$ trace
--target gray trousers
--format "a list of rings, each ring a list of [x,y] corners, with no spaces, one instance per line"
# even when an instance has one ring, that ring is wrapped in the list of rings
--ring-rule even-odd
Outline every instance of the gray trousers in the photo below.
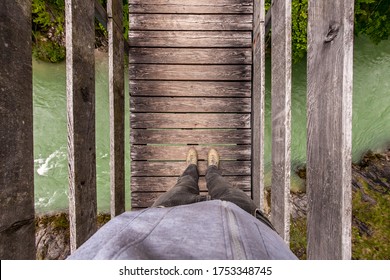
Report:
[[[221,172],[217,167],[212,165],[208,167],[205,178],[209,196],[204,196],[200,195],[198,183],[199,177],[197,166],[193,164],[190,164],[179,178],[175,186],[158,198],[155,202],[152,207],[171,207],[199,202],[212,199],[215,200],[220,200],[232,202],[270,227],[274,229],[272,225],[265,215],[259,210],[251,198],[241,190],[233,187],[226,179],[222,177]]]

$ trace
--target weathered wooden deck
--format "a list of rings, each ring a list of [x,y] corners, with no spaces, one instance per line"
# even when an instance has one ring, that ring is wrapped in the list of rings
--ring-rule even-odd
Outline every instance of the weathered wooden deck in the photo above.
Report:
[[[221,155],[221,167],[223,174],[234,185],[251,194],[251,154],[252,132],[251,128],[252,94],[252,49],[253,1],[224,0],[215,2],[194,0],[184,1],[139,0],[130,2],[130,63],[129,67],[131,116],[131,174],[132,208],[149,207],[159,195],[174,185],[178,177],[185,169],[185,158],[189,145],[196,145],[199,153],[200,186],[202,192],[206,192],[204,175],[207,167],[205,161],[209,147],[216,147]]]

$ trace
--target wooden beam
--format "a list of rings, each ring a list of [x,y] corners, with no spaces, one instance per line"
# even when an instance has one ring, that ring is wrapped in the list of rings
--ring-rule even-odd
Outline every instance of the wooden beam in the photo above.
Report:
[[[241,14],[251,14],[253,11],[253,0],[215,0],[211,1],[207,0],[171,0],[167,1],[155,0],[129,0],[130,13],[139,13],[184,14],[232,14],[236,13]]]
[[[131,164],[132,177],[177,177],[182,174],[186,167],[186,161],[174,161],[176,162],[168,161],[132,161]],[[251,161],[220,161],[220,169],[223,176],[251,176]],[[199,175],[204,176],[207,170],[207,161],[200,161],[198,165]],[[147,186],[144,187],[147,189]]]
[[[251,48],[233,48],[229,49],[223,48],[151,48],[130,48],[130,63],[169,64],[252,64],[252,53]]]
[[[95,0],[95,17],[103,26],[107,31],[108,29],[108,18],[112,16],[110,14],[108,15],[106,11],[103,6],[102,6],[98,0]],[[123,40],[123,45],[125,53],[128,53],[129,49],[129,45],[127,41]],[[115,6],[116,11],[118,12],[118,6]],[[123,21],[121,24],[123,25]]]
[[[140,64],[131,64],[129,67],[129,78],[132,80],[164,80],[189,81],[187,80],[196,81],[251,81],[251,65],[184,65]]]
[[[290,162],[291,146],[291,1],[279,0],[273,0],[271,9],[272,17],[274,19],[272,37],[272,80],[271,84],[272,92],[272,114],[272,175],[271,198],[271,219],[274,226],[277,231],[286,242],[289,243],[290,220],[290,209],[289,205],[290,191],[290,174],[291,166]]]
[[[31,35],[31,1],[0,1],[0,62],[2,66],[0,70],[0,194],[0,259],[35,259],[35,234],[34,211],[34,184],[33,141],[33,105],[32,82]]]
[[[111,201],[111,216],[112,218],[124,212],[125,208],[125,139],[124,135],[125,129],[125,125],[124,78],[124,60],[123,37],[122,32],[123,26],[122,0],[110,0],[107,2],[108,18],[109,56],[109,93],[110,115],[110,179]]]
[[[68,149],[69,171],[69,205],[71,250],[72,252],[89,238],[96,230],[96,215],[97,209],[96,200],[96,171],[95,132],[95,76],[94,53],[95,32],[94,17],[94,0],[66,0],[65,5],[67,59],[66,57],[67,79],[67,104],[68,126]]]
[[[131,112],[139,112],[182,113],[187,113],[191,112],[202,113],[251,113],[251,98],[214,98],[198,97],[194,98],[188,97],[174,97],[176,98],[168,97],[130,97],[130,108]]]
[[[179,130],[181,129],[171,130],[173,129],[166,130],[132,129],[131,131],[130,140],[132,144],[168,144],[166,143],[175,144],[202,144],[206,145],[219,144],[232,144],[247,145],[251,144],[251,129],[227,130],[218,129],[218,130],[203,129]],[[200,138],[199,135],[203,135]]]
[[[253,70],[252,81],[253,85],[252,98],[252,176],[252,198],[262,211],[264,203],[264,107],[265,85],[265,28],[264,23],[265,13],[264,0],[254,1],[253,28],[253,40],[252,45],[253,55]]]
[[[204,14],[191,15],[187,14],[132,14],[130,17],[130,25],[132,30],[159,30],[163,31],[170,30],[194,30],[206,31],[213,30],[220,31],[224,30],[235,31],[247,31],[252,29],[252,14],[236,14],[232,15],[220,14],[214,14],[210,15]]]
[[[223,31],[219,32],[211,31],[134,31],[130,30],[129,35],[129,44],[133,47],[183,47],[212,48],[251,47],[251,40],[252,32],[248,31],[235,32],[229,31]]]
[[[162,96],[173,97],[178,96],[187,97],[191,96],[206,97],[251,97],[251,82],[249,81],[226,82],[204,81],[164,81],[142,80],[130,80],[129,89],[131,96]]]
[[[175,114],[163,113],[131,113],[131,128],[161,129],[162,128],[201,128],[236,129],[251,128],[250,118],[250,114],[217,114],[219,113],[211,114],[187,114],[179,113]]]
[[[351,151],[352,117],[353,46],[354,0],[317,1],[309,0],[308,48],[308,95],[307,100],[308,112],[307,167],[308,209],[308,259],[351,259]]]
[[[189,148],[187,145],[183,146],[175,146],[153,145],[132,145],[131,150],[131,160],[169,160],[174,161],[181,160],[185,159]],[[219,145],[214,147],[218,151],[221,160],[247,160],[247,161],[251,159],[250,149],[250,145]],[[198,160],[207,160],[208,152],[211,146],[207,145],[203,146],[195,145],[198,155]]]

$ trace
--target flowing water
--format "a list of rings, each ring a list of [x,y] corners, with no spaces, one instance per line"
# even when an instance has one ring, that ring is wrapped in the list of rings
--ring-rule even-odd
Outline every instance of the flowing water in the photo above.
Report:
[[[68,208],[67,153],[66,96],[66,89],[65,64],[50,64],[34,61],[33,66],[34,100],[34,151],[35,183],[35,204],[37,212],[45,212],[63,210]],[[353,128],[353,161],[358,161],[363,153],[370,149],[375,151],[383,149],[390,141],[390,42],[386,41],[374,46],[367,38],[357,38],[355,42],[354,65]],[[98,204],[98,211],[108,211],[110,201],[109,178],[109,118],[108,95],[108,63],[107,54],[96,53],[96,141]],[[293,65],[292,105],[292,170],[306,163],[306,62]],[[271,145],[270,90],[270,67],[268,58],[267,75],[265,149],[266,171],[266,186],[271,185],[270,158]],[[303,189],[302,181],[292,172],[291,185],[294,190]],[[129,171],[129,145],[126,145],[126,171]],[[128,135],[129,117],[127,112],[126,121],[126,143],[129,143]],[[127,179],[127,204],[125,208],[129,209],[129,179]],[[128,88],[126,84],[126,104],[128,104]]]

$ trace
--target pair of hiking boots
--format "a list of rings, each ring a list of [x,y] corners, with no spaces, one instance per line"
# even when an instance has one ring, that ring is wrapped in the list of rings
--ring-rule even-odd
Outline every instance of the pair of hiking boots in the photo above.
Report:
[[[214,149],[210,149],[208,153],[208,166],[214,165],[215,166],[218,168],[219,168],[219,161],[220,161],[218,152]],[[187,154],[187,156],[186,160],[187,166],[192,164],[197,165],[198,161],[198,155],[196,150],[194,149],[196,148],[190,148]]]

